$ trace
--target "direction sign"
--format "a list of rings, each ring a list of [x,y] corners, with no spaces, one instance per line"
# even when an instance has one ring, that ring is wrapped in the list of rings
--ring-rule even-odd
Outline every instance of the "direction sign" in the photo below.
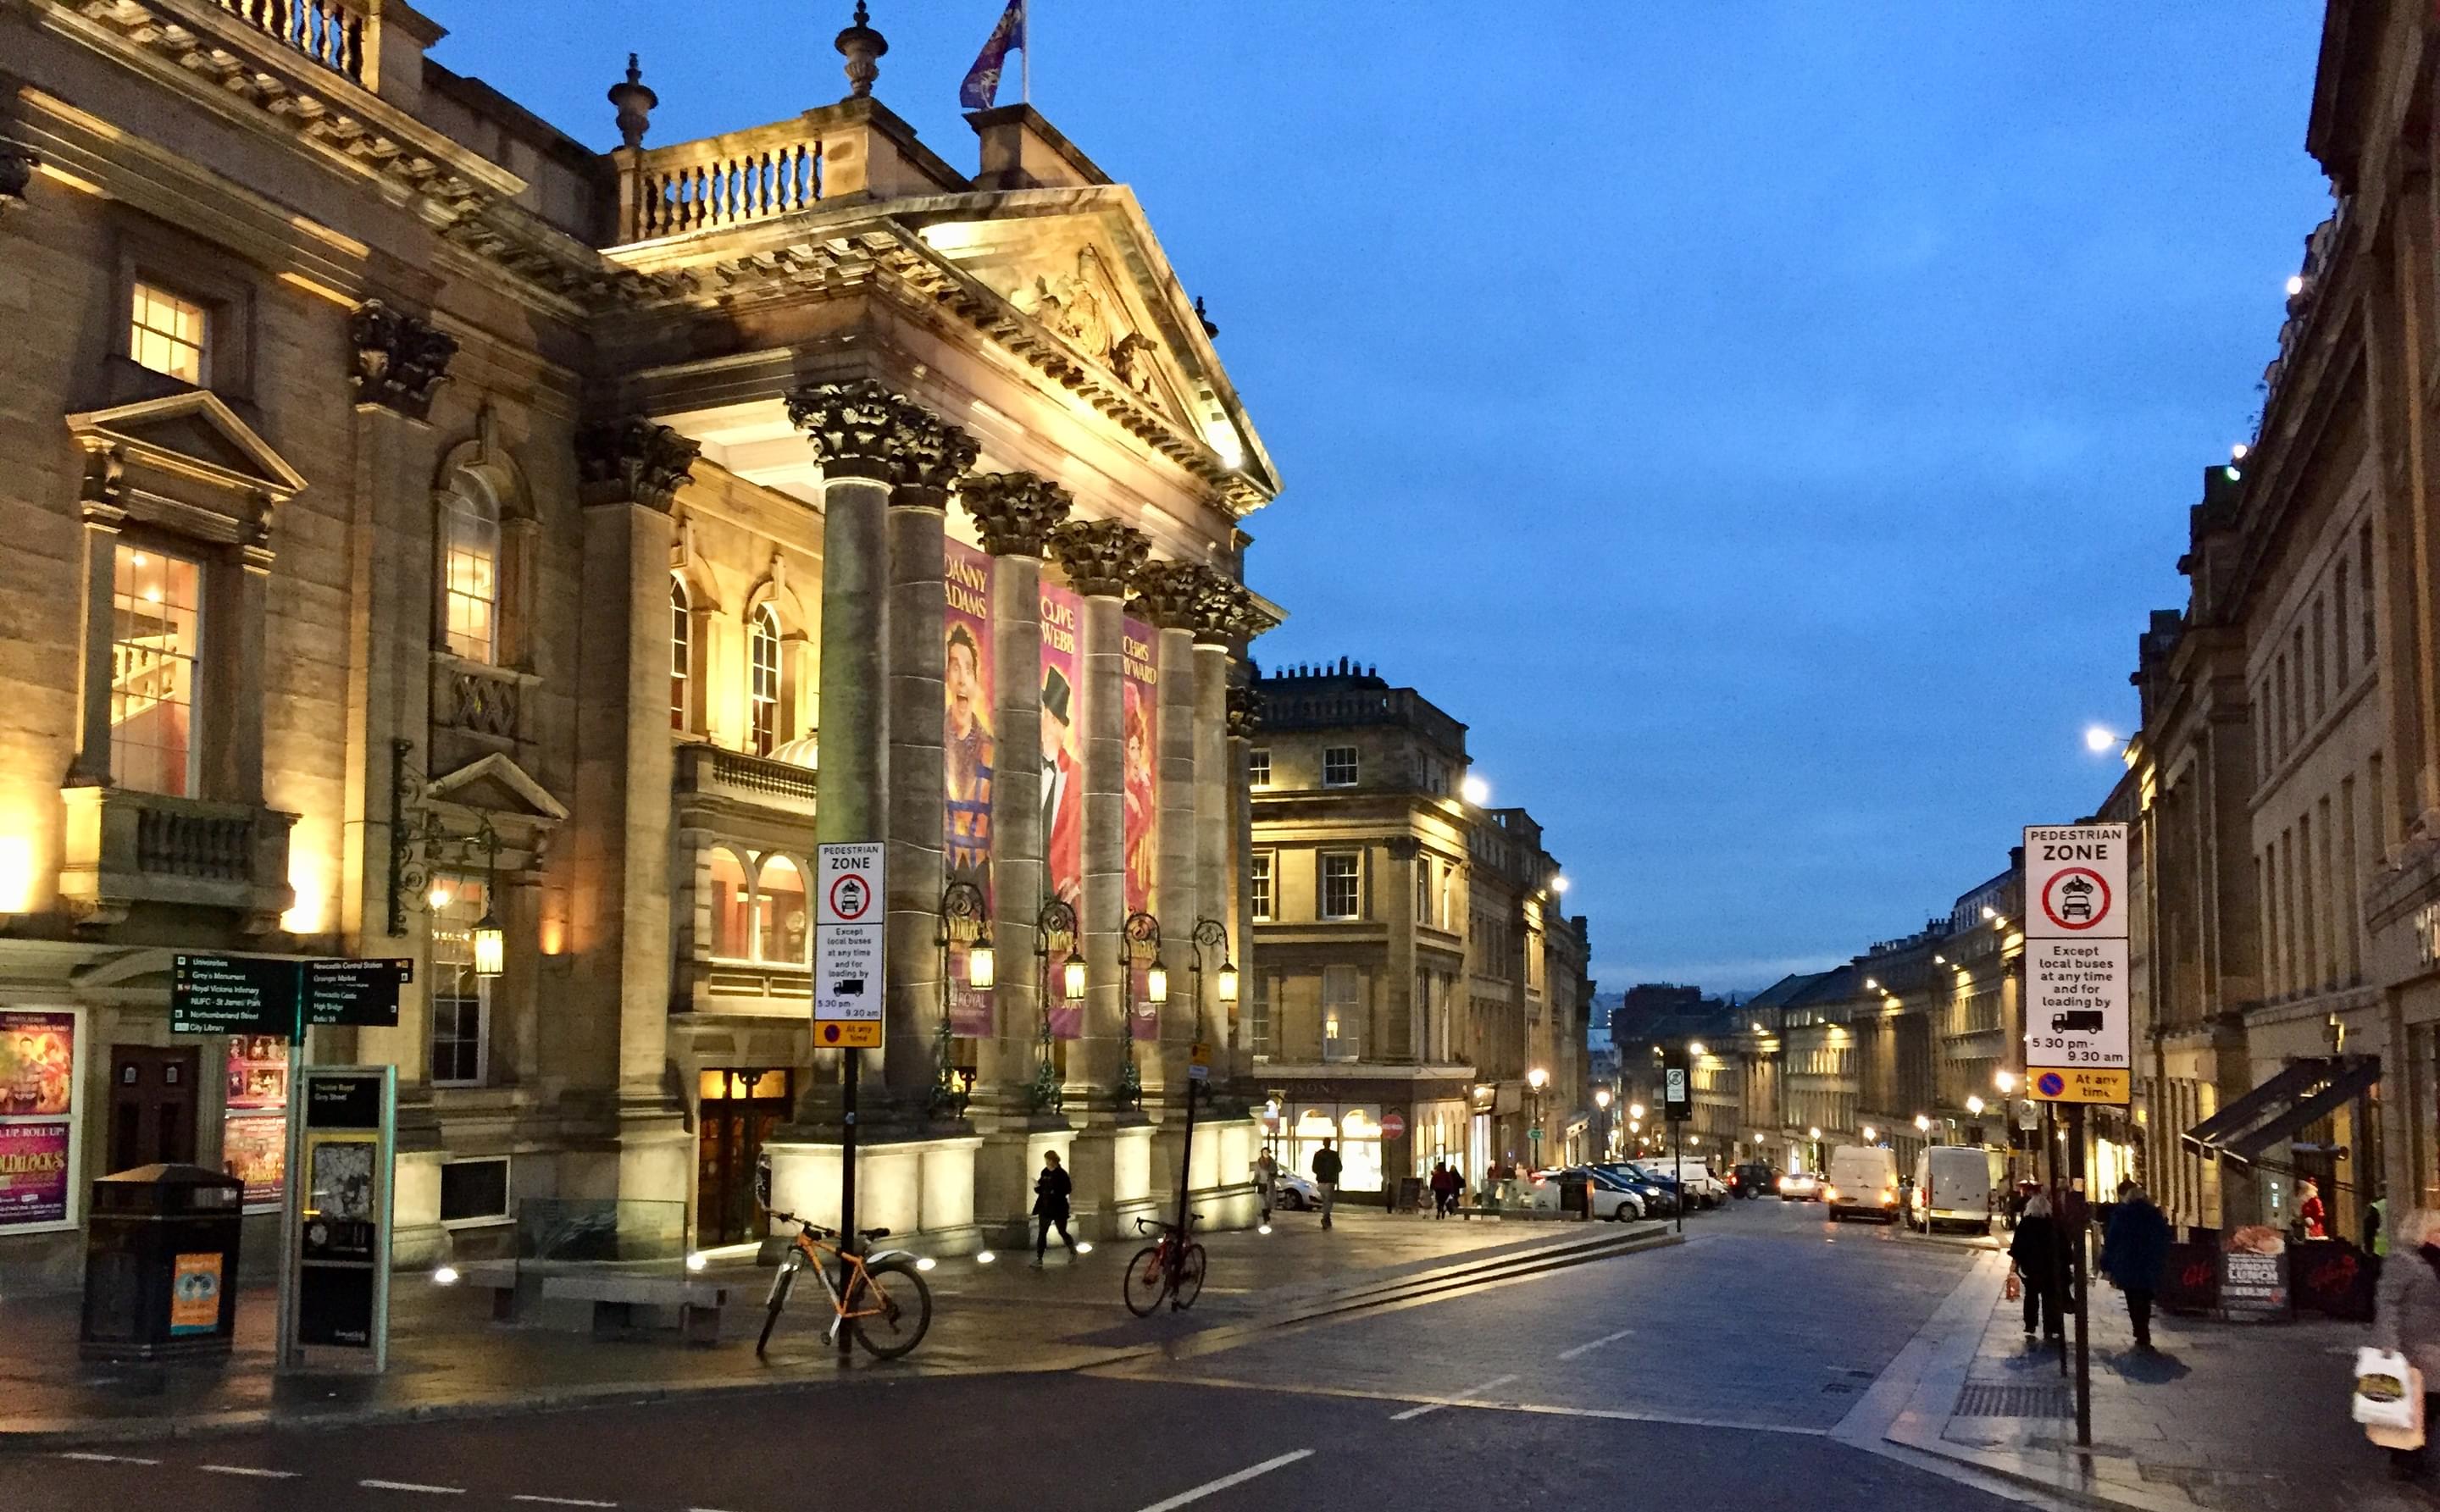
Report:
[[[2126,828],[2122,823],[2025,828],[2024,1034],[2029,1095],[2039,1101],[2124,1104],[2130,1100]]]
[[[181,954],[172,957],[170,1013],[172,1033],[261,1035],[292,1039],[296,1025],[297,967],[296,960],[271,957]]]
[[[882,844],[825,844],[818,847],[816,927],[815,931],[813,1010],[815,1043],[823,1048],[878,1048],[883,1042],[883,1005],[885,997],[886,876]]]
[[[400,987],[413,981],[413,960],[393,958],[373,960],[314,959],[304,962],[301,982],[303,1023],[325,1026],[394,1027],[398,1024]]]

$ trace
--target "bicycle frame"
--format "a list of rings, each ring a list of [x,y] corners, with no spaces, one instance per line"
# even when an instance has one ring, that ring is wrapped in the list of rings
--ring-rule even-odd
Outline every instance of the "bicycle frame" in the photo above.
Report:
[[[823,1261],[824,1254],[840,1256],[848,1261],[852,1269],[864,1275],[870,1294],[881,1295],[879,1286],[871,1281],[869,1270],[877,1262],[898,1257],[915,1260],[912,1252],[896,1248],[881,1250],[859,1255],[848,1255],[838,1245],[816,1239],[801,1228],[791,1243],[791,1255],[786,1264],[799,1272],[810,1269],[821,1284],[830,1302],[834,1318],[824,1335],[826,1342],[835,1344],[840,1331],[852,1318],[880,1315],[882,1308],[877,1304],[851,1310],[845,1304],[830,1266]]]

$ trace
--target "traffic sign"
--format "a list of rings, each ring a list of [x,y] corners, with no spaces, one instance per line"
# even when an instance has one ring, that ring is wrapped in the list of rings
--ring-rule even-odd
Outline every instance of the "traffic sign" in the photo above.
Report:
[[[1671,1121],[1680,1121],[1690,1117],[1692,1110],[1688,1070],[1681,1066],[1667,1066],[1664,1071],[1664,1116]]]
[[[1394,1111],[1384,1113],[1379,1123],[1380,1131],[1385,1139],[1395,1139],[1406,1135],[1408,1126],[1404,1115]]]
[[[1211,1050],[1208,1043],[1200,1041],[1191,1042],[1188,1068],[1189,1078],[1193,1081],[1208,1081],[1210,1075]]]
[[[2028,827],[2025,831],[2026,938],[2126,938],[2126,827],[2121,823],[2061,827]]]
[[[2126,827],[2120,823],[2025,828],[2024,1036],[2029,1095],[2037,1101],[2124,1104],[2130,1101],[2129,966]]]
[[[823,1048],[878,1048],[883,1042],[886,943],[884,847],[878,843],[822,844],[817,854],[817,911],[812,965],[814,974],[813,1011],[815,1044]]]

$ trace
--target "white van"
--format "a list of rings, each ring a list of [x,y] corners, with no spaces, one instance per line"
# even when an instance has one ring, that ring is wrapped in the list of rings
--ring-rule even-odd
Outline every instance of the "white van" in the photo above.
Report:
[[[1908,1216],[1910,1224],[1928,1234],[1945,1223],[1987,1235],[1991,1230],[1992,1191],[1988,1155],[1982,1148],[1958,1146],[1934,1146],[1919,1154]]]
[[[1896,1164],[1893,1150],[1878,1146],[1842,1146],[1832,1150],[1822,1198],[1833,1221],[1851,1216],[1874,1217],[1887,1222],[1895,1222],[1899,1216]]]

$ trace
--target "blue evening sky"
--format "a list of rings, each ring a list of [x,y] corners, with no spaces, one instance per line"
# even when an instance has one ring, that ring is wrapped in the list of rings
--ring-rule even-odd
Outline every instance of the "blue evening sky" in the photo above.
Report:
[[[1659,978],[1747,989],[1908,931],[2004,864],[2018,827],[2089,813],[2116,769],[2082,747],[2084,726],[2134,720],[2128,674],[2146,612],[2185,601],[2175,565],[2202,469],[2247,435],[2304,239],[2329,203],[2303,145],[2322,8],[2285,0],[1718,5],[1701,0],[1526,5],[1036,0],[1034,104],[1142,200],[1187,288],[1210,300],[1225,359],[1287,485],[1252,521],[1251,580],[1295,616],[1257,649],[1265,663],[1355,655],[1461,718],[1497,802],[1530,807],[1572,879],[1606,988]],[[598,149],[617,144],[605,90],[636,47],[660,98],[655,145],[775,120],[844,93],[832,38],[851,5],[786,0],[422,3],[453,34],[437,52]],[[878,0],[872,20],[891,41],[877,94],[955,164],[974,163],[955,93],[999,0]]]

